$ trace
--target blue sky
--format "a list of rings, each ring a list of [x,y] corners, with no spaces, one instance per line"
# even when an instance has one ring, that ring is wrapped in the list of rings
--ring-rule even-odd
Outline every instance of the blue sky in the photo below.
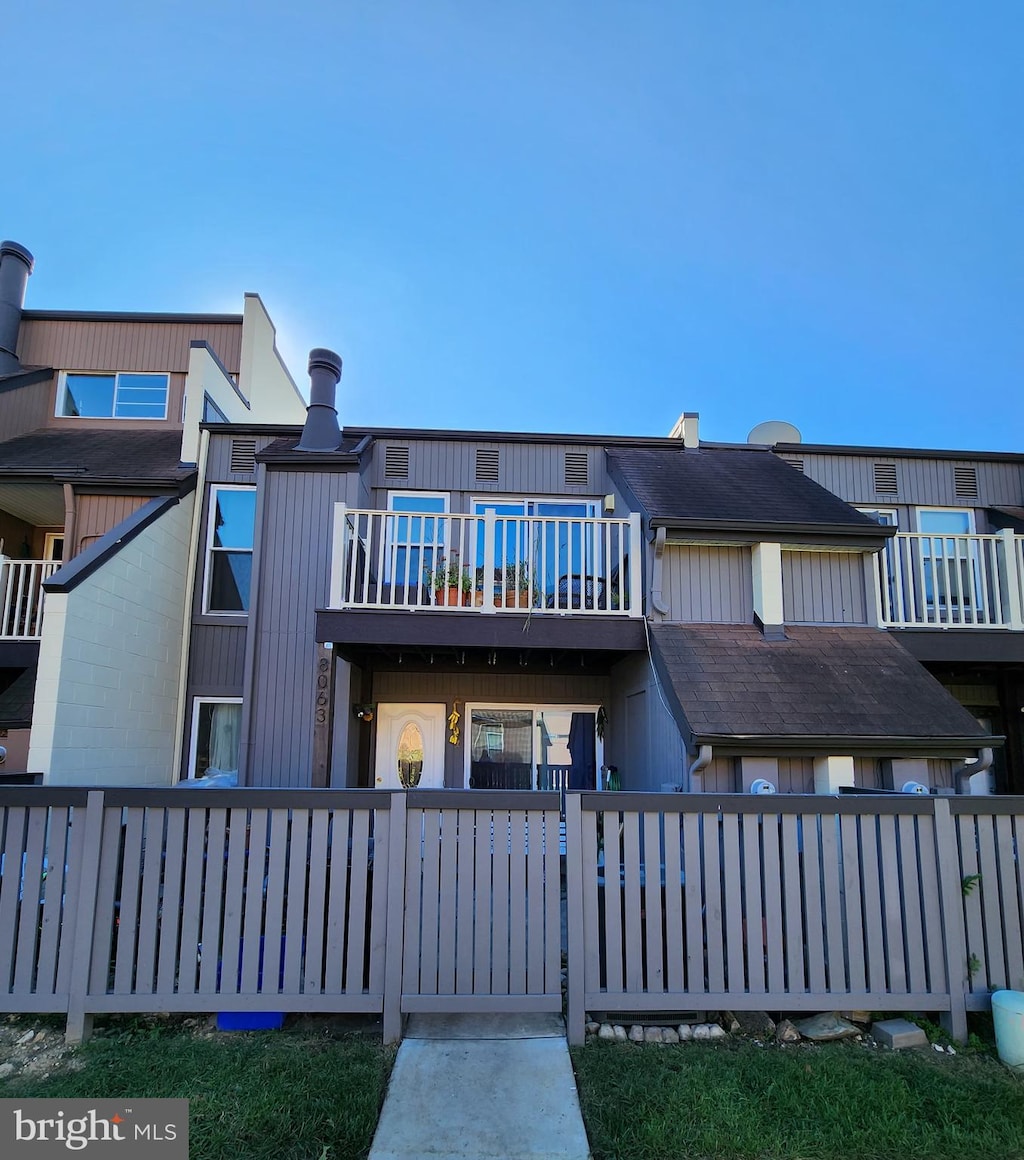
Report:
[[[700,411],[703,438],[741,442],[757,421],[778,417],[798,425],[806,441],[1022,450],[1024,318],[1024,71],[1019,66],[1024,9],[1012,0],[967,5],[951,0],[422,0],[75,3],[42,1],[4,12],[6,118],[0,231],[36,253],[28,305],[42,309],[239,310],[243,291],[258,290],[278,324],[281,349],[301,382],[310,345],[332,346],[344,356],[341,421],[359,424],[665,434],[683,409]]]

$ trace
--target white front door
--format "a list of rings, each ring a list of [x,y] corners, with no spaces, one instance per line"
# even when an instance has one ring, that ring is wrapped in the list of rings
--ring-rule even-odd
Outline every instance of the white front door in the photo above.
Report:
[[[416,788],[444,788],[444,751],[447,708],[446,704],[378,704],[375,786],[381,789]]]

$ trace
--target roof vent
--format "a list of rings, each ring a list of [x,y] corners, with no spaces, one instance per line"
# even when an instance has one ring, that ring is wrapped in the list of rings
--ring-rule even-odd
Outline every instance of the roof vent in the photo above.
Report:
[[[2,241],[0,245],[0,374],[4,375],[17,372],[21,367],[16,353],[27,281],[33,269],[34,261],[32,254],[24,247],[14,241]]]
[[[236,438],[231,440],[230,472],[234,474],[253,474],[255,470],[256,439],[252,438]]]
[[[339,355],[326,348],[314,348],[309,353],[308,371],[310,378],[310,402],[301,438],[296,448],[299,452],[326,453],[337,451],[342,441],[335,402],[336,388],[342,374],[342,361]]]
[[[874,489],[876,494],[898,495],[896,463],[875,463],[873,467],[874,479]]]
[[[476,452],[475,475],[477,481],[498,483],[499,479],[499,451],[495,449],[478,448]]]
[[[978,488],[977,469],[973,466],[954,466],[955,494],[959,497],[977,498],[979,493]]]
[[[564,476],[564,482],[566,486],[577,486],[586,487],[589,483],[589,457],[587,452],[573,452],[567,451],[565,455]]]
[[[407,479],[409,475],[410,452],[408,446],[386,446],[385,451],[385,465],[384,469],[386,478]]]

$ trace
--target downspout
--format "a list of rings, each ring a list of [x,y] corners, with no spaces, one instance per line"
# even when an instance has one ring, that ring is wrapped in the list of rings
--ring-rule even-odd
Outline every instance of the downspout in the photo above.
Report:
[[[976,775],[986,773],[991,768],[994,757],[993,748],[981,748],[979,752],[978,760],[971,762],[964,762],[952,771],[954,788],[957,794],[988,794],[988,789],[972,791],[967,783]]]
[[[695,788],[694,783],[695,776],[699,780],[700,773],[710,764],[713,754],[711,745],[700,745],[696,758],[687,769],[686,780],[686,792],[695,793],[700,791],[699,785]]]
[[[77,504],[73,484],[65,482],[63,486],[65,512],[64,521],[64,536],[61,563],[67,562],[77,554],[75,543]]]
[[[668,616],[669,608],[663,603],[662,592],[663,557],[667,536],[666,527],[657,527],[653,541],[654,551],[652,569],[652,577],[650,599],[652,609],[663,616]]]

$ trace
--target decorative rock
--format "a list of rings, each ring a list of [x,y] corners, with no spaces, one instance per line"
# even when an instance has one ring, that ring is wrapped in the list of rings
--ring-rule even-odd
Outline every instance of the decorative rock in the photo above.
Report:
[[[711,1039],[721,1039],[727,1037],[727,1033],[724,1028],[717,1024],[710,1024],[708,1027],[708,1037]]]
[[[5,1079],[13,1075],[16,1069],[11,1063],[0,1064],[0,1079]]]
[[[681,1042],[691,1041],[693,1037],[693,1028],[688,1024],[681,1024],[677,1029],[679,1040]]]
[[[932,1044],[933,1050],[940,1053],[944,1053],[944,1050],[941,1044],[936,1043]]]
[[[599,1039],[606,1040],[616,1040],[615,1029],[609,1024],[605,1023],[600,1025],[597,1034]]]
[[[620,1025],[613,1025],[614,1038],[618,1041],[626,1041],[628,1037],[624,1027]]]
[[[889,1019],[874,1023],[872,1027],[872,1033],[877,1042],[894,1050],[923,1047],[927,1047],[927,1037],[924,1031],[914,1023],[904,1019]]]
[[[860,1030],[833,1011],[817,1015],[794,1024],[797,1030],[803,1037],[816,1041],[832,1041],[859,1035]]]
[[[588,1021],[585,1026],[586,1034],[591,1035],[597,1034],[601,1025],[594,1021]]]
[[[710,1039],[710,1027],[706,1024],[700,1024],[693,1027],[693,1039],[699,1041],[707,1040]]]
[[[736,1014],[730,1011],[720,1011],[719,1025],[728,1033],[738,1033],[741,1029],[741,1024]]]
[[[34,1029],[25,1032],[17,1039],[16,1044],[18,1046],[22,1046],[31,1042],[34,1038],[36,1033]]]
[[[758,1038],[765,1039],[771,1037],[775,1032],[777,1026],[765,1011],[742,1011],[732,1015],[732,1026],[726,1029],[747,1038]],[[726,1026],[724,1019],[721,1026]]]
[[[663,1043],[663,1038],[662,1029],[659,1027],[646,1027],[644,1030],[644,1041],[647,1043]]]
[[[631,1042],[638,1043],[644,1042],[644,1028],[639,1025],[632,1025],[629,1030],[628,1037]]]
[[[669,1044],[678,1044],[680,1040],[678,1032],[672,1028],[664,1028],[662,1032],[662,1042]]]
[[[775,1038],[777,1043],[793,1043],[801,1041],[801,1034],[790,1020],[784,1019],[778,1023],[775,1032]]]

